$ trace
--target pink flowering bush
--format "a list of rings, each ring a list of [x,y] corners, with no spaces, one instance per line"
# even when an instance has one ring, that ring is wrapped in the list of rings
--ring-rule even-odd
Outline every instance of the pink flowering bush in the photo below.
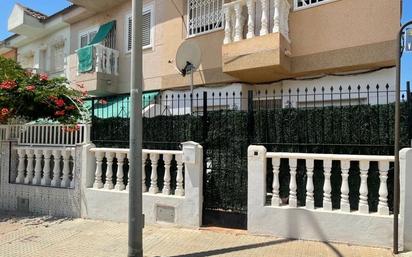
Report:
[[[0,57],[0,124],[5,123],[12,118],[19,117],[33,121],[40,119],[46,119],[55,121],[66,124],[75,124],[80,120],[86,111],[82,106],[82,102],[81,97],[85,95],[85,90],[76,90],[70,87],[66,79],[62,78],[55,78],[51,79],[45,74],[34,74],[23,69],[14,61]]]

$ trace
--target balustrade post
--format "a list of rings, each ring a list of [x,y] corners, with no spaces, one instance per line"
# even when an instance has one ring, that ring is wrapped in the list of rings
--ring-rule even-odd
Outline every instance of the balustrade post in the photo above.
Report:
[[[96,64],[95,62],[96,67],[95,68],[96,72],[102,72],[102,51],[100,45],[94,45],[94,47],[96,54]]]
[[[246,5],[247,3],[248,17],[248,24],[247,39],[253,38],[255,35],[255,26],[254,22],[255,18],[255,8],[254,4],[256,0],[247,0]]]
[[[51,186],[55,187],[59,187],[60,185],[61,180],[60,177],[60,173],[61,155],[61,151],[59,150],[54,150],[52,151],[53,155],[53,178],[51,182]]]
[[[26,151],[27,159],[26,176],[24,182],[25,184],[29,184],[32,183],[33,177],[33,173],[34,169],[33,165],[34,159],[34,151],[31,149],[27,149]]]
[[[95,152],[96,164],[95,176],[95,180],[92,188],[99,189],[103,188],[102,175],[102,163],[104,155],[104,153],[102,152]]]
[[[106,152],[105,154],[107,161],[106,179],[104,185],[104,189],[110,190],[114,188],[113,180],[113,161],[115,154],[112,152]]]
[[[76,163],[75,158],[76,152],[76,148],[74,148],[71,150],[72,162],[72,171],[71,169],[72,178],[70,184],[70,188],[75,188],[75,179],[76,181],[75,176],[76,174],[75,173]]]
[[[365,161],[363,160],[359,162],[360,174],[361,179],[361,183],[359,191],[360,195],[359,206],[359,212],[361,213],[365,213],[365,214],[369,213],[368,196],[368,189],[367,182],[369,165],[369,161]]]
[[[41,181],[41,185],[45,186],[50,185],[51,181],[50,174],[51,169],[50,165],[51,157],[51,150],[43,150],[44,160],[43,177]]]
[[[269,0],[260,0],[261,4],[262,11],[261,22],[260,36],[267,35],[268,33],[268,6],[267,1]]]
[[[307,173],[306,171],[307,176],[306,193],[306,202],[305,207],[308,209],[314,209],[314,186],[313,179],[314,171],[313,173],[314,165],[314,160],[312,159],[306,159],[306,167]]]
[[[151,170],[151,182],[149,190],[150,193],[155,194],[159,192],[159,189],[157,183],[158,176],[157,173],[157,169],[159,157],[159,154],[155,153],[151,154],[150,155],[151,165],[152,169]]]
[[[242,8],[243,6],[241,2],[236,2],[234,6],[235,16],[235,29],[234,42],[238,42],[238,41],[242,40],[243,36],[243,23]]]
[[[64,149],[63,151],[62,149],[63,165],[63,174],[61,184],[60,186],[66,188],[70,187],[70,177],[69,179],[70,171],[70,158],[71,150],[69,149]]]
[[[387,184],[389,165],[389,161],[380,161],[378,167],[379,165],[379,172],[380,176],[379,177],[380,179],[379,196],[378,213],[381,215],[389,215],[388,198],[387,200],[388,195],[388,191]]]
[[[18,171],[16,179],[16,183],[20,184],[24,183],[25,175],[25,159],[26,153],[25,149],[19,149],[17,150],[18,158]]]
[[[290,175],[290,179],[289,190],[290,188],[289,195],[289,206],[292,207],[297,207],[297,190],[296,175],[297,163],[297,159],[289,159]]]
[[[273,17],[274,24],[272,32],[275,33],[281,32],[280,31],[280,10],[279,12],[280,6],[280,0],[273,0],[274,12],[274,19]]]
[[[125,154],[123,153],[116,153],[117,163],[117,171],[116,175],[117,179],[116,181],[115,190],[116,190],[120,191],[125,190],[125,185],[123,180],[124,176],[124,164]]]
[[[280,0],[279,8],[280,12],[280,31],[283,35],[285,38],[289,40],[289,25],[288,21],[289,19],[290,7],[289,3],[285,0]]]
[[[227,6],[228,7],[225,7],[223,11],[224,11],[225,19],[225,27],[224,32],[225,30],[224,44],[227,44],[232,42],[232,36],[231,19],[231,7]]]
[[[142,193],[147,192],[146,179],[146,166],[147,154],[143,153],[142,154]]]
[[[164,179],[164,184],[163,188],[162,193],[166,195],[170,195],[171,191],[170,184],[171,177],[170,174],[170,170],[172,158],[172,155],[170,154],[164,154],[163,157],[165,170]]]
[[[323,197],[323,209],[328,211],[332,211],[331,191],[332,190],[331,185],[331,178],[332,160],[330,159],[325,159],[324,161],[323,159],[324,177],[324,181],[323,192],[324,190]]]
[[[184,196],[185,194],[183,186],[183,168],[182,155],[176,155],[175,157],[177,164],[177,171],[176,182],[176,186],[175,195],[178,196]]]
[[[350,161],[348,160],[342,160],[341,163],[341,168],[342,172],[341,177],[342,175],[341,193],[340,210],[344,212],[350,212],[349,193],[349,185],[348,181],[350,165]]]
[[[114,73],[117,77],[118,75],[118,67],[119,55],[119,51],[114,51],[114,58],[113,56],[114,60]]]
[[[279,174],[280,162],[280,158],[273,157],[272,160],[273,174],[272,193],[271,205],[274,206],[280,206],[281,204],[281,200],[279,194],[279,190],[280,186],[279,181]]]
[[[32,184],[35,185],[39,185],[41,184],[42,166],[42,162],[43,152],[41,149],[37,149],[35,150],[34,151],[35,157],[35,161],[34,176]]]

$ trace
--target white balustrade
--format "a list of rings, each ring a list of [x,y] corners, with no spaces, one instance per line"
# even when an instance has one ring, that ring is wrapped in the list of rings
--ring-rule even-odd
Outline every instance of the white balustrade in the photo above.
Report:
[[[75,185],[71,183],[74,176],[74,155],[75,151],[74,148],[61,148],[25,147],[19,146],[16,147],[18,160],[17,173],[15,179],[15,183],[20,184],[26,184],[57,187],[71,188]],[[51,166],[53,166],[53,174],[51,174]]]
[[[95,71],[107,74],[116,75],[117,77],[118,73],[119,51],[111,48],[109,48],[99,44],[97,44],[93,46],[95,50]]]
[[[252,38],[256,36],[263,36],[272,33],[281,33],[289,41],[289,24],[288,24],[290,9],[290,5],[288,0],[236,0],[231,2],[230,2],[223,5],[223,12],[225,16],[224,29],[225,31],[224,44],[226,44]],[[246,5],[247,15],[243,15],[243,10]],[[244,31],[244,25],[246,21],[248,31]],[[255,28],[260,26],[260,30],[256,32]],[[272,12],[269,10],[275,10]],[[255,24],[256,21],[259,24]]]
[[[142,155],[142,189],[143,193],[182,196],[184,196],[184,178],[183,180],[184,164],[182,159],[183,151],[157,150],[148,150],[144,149]],[[126,168],[124,164],[130,157],[129,154],[129,149],[107,148],[93,148],[89,150],[94,154],[96,161],[95,180],[93,188],[101,190],[100,189],[122,191],[127,190],[127,185],[125,185],[124,181],[128,181],[128,175],[126,176],[124,172]],[[147,188],[145,183],[146,179],[145,168],[145,164],[148,156],[151,162],[150,185],[149,189]],[[164,164],[163,187],[159,189],[158,182],[159,178],[158,165],[161,158]],[[117,166],[115,183],[113,186],[114,167]],[[176,176],[172,176],[172,170],[176,168]],[[176,185],[176,188],[171,188],[174,181]],[[173,166],[173,159],[176,163],[176,167]],[[105,161],[106,165],[102,165]],[[103,181],[103,176],[106,179]]]
[[[307,177],[306,186],[306,202],[303,207],[309,210],[316,210],[315,206],[314,173],[314,162],[318,160],[323,162],[323,171],[324,177],[322,199],[323,204],[322,209],[326,211],[333,211],[332,206],[332,185],[331,181],[332,171],[332,162],[337,160],[340,164],[340,173],[341,177],[340,192],[340,211],[350,213],[351,209],[349,198],[350,193],[359,194],[359,203],[358,212],[362,214],[368,214],[371,212],[368,202],[369,193],[368,184],[368,179],[371,162],[378,162],[379,172],[379,195],[378,214],[383,215],[389,215],[388,198],[388,189],[387,182],[390,163],[394,161],[394,156],[352,155],[326,154],[290,153],[282,153],[272,152],[266,154],[266,157],[272,161],[273,174],[271,206],[278,207],[282,207],[282,203],[279,196],[280,181],[279,176],[280,163],[281,159],[287,159],[289,163],[289,172],[290,176],[289,187],[289,207],[294,208],[298,208],[296,175],[297,169],[297,160],[304,160],[306,164],[306,173]],[[351,162],[353,166],[358,162],[360,172],[359,176],[360,182],[360,186],[356,192],[351,192],[352,188],[349,187],[349,171],[351,168]]]
[[[7,125],[0,125],[0,141],[11,140],[15,140],[19,138],[23,125],[19,124],[11,124]]]

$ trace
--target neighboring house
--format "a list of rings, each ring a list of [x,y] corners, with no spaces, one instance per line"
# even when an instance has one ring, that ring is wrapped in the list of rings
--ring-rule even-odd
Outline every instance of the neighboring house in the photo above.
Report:
[[[400,19],[400,1],[312,0],[239,0],[233,1],[213,0],[209,1],[179,0],[171,1],[152,0],[144,1],[143,20],[143,60],[144,90],[170,90],[174,91],[189,90],[189,78],[181,76],[175,67],[175,55],[180,44],[185,41],[194,41],[200,46],[202,53],[202,63],[194,77],[195,87],[234,88],[236,92],[243,92],[245,96],[248,90],[267,90],[279,94],[281,89],[285,92],[292,90],[317,87],[318,93],[323,86],[327,92],[333,86],[336,92],[340,85],[345,92],[350,84],[354,88],[359,85],[364,89],[369,84],[373,89],[378,83],[383,89],[387,83],[392,90],[395,80],[395,37]],[[81,7],[65,16],[65,22],[70,23],[71,43],[69,67],[70,79],[75,83],[82,83],[95,95],[105,95],[129,92],[130,79],[131,21],[131,0],[104,1],[70,0],[75,4]],[[104,40],[103,46],[94,46],[94,72],[79,73],[76,50],[89,43],[101,25],[112,21],[116,22],[108,40]],[[297,101],[283,102],[283,105],[298,106]]]
[[[2,56],[9,59],[16,60],[17,56],[17,50],[15,48],[7,46],[7,41],[0,41],[0,56]]]
[[[16,60],[20,63],[23,68],[31,70],[34,72],[43,72],[47,73],[52,77],[66,76],[66,57],[69,51],[70,33],[69,24],[64,22],[62,16],[74,7],[69,7],[53,15],[49,16],[43,14],[16,3],[8,19],[8,31],[16,33],[5,40],[4,46],[0,46],[0,53],[6,49],[13,49]]]

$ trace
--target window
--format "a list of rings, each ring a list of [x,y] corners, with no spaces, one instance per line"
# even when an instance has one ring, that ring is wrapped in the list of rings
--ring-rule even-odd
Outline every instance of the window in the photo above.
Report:
[[[334,0],[295,0],[295,9],[302,9],[319,5],[325,3],[333,1]]]
[[[153,12],[153,5],[148,5],[143,8],[142,27],[142,43],[143,49],[150,48],[153,46],[153,25],[154,21]],[[126,52],[130,52],[132,48],[132,16],[128,15],[126,19]]]
[[[90,43],[96,34],[98,30],[98,27],[94,27],[94,28],[89,29],[80,33],[79,36],[79,44],[80,48],[84,47]]]
[[[222,9],[224,0],[211,0],[207,1],[193,0],[188,0],[188,35],[191,36],[196,35],[214,31],[223,28],[223,14]]]
[[[64,51],[64,43],[59,43],[61,44],[56,44],[53,46],[52,47],[52,58],[51,63],[52,61],[51,70],[54,72],[64,71],[65,56]]]

